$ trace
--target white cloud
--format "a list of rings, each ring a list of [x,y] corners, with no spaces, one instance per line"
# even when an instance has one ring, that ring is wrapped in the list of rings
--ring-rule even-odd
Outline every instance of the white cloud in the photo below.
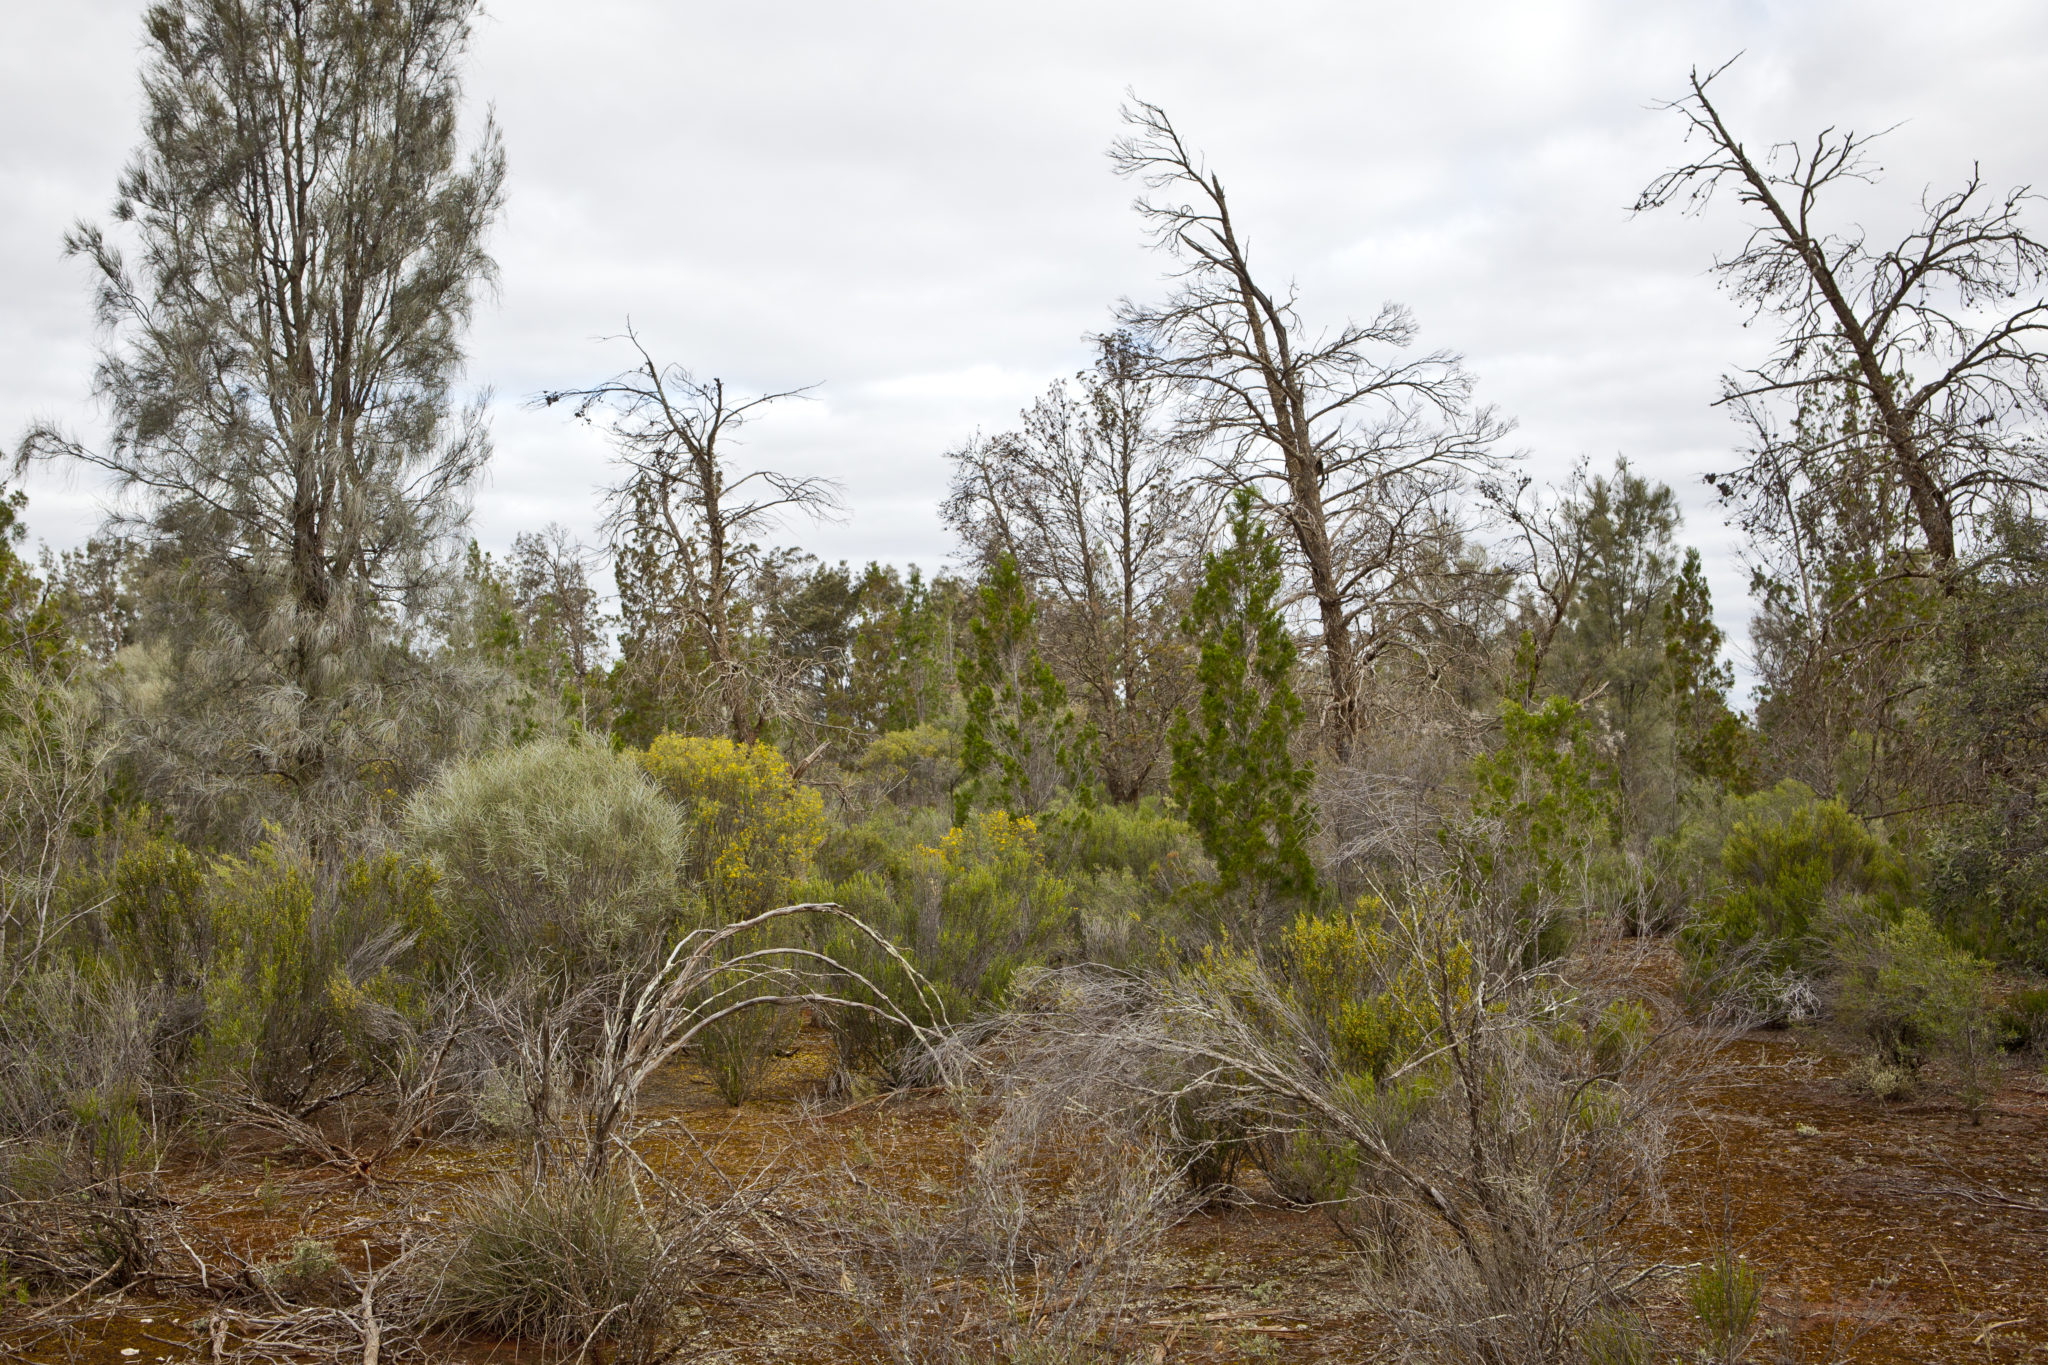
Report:
[[[494,242],[504,280],[473,330],[473,378],[494,388],[498,465],[477,499],[477,531],[490,544],[550,519],[590,533],[607,452],[596,434],[521,403],[537,389],[600,379],[624,361],[595,340],[633,321],[664,355],[753,390],[823,382],[816,403],[766,415],[748,435],[757,458],[844,479],[852,515],[790,536],[828,557],[942,560],[943,451],[975,428],[1000,429],[1047,380],[1078,367],[1115,297],[1155,291],[1159,271],[1102,156],[1126,85],[1164,105],[1225,176],[1263,269],[1299,280],[1308,317],[1332,322],[1397,298],[1416,309],[1426,344],[1461,349],[1543,472],[1620,453],[1677,487],[1712,566],[1722,621],[1741,639],[1746,580],[1697,476],[1724,461],[1735,431],[1710,405],[1719,372],[1761,344],[1705,273],[1713,254],[1740,239],[1731,205],[1697,218],[1627,215],[1637,189],[1681,154],[1679,122],[1653,105],[1681,89],[1687,68],[1745,51],[1724,100],[1753,142],[1905,122],[1882,146],[1888,180],[1853,206],[1875,230],[1980,160],[1991,184],[2048,182],[2039,131],[2048,64],[2048,8],[2012,0],[1946,8],[1889,0],[1647,6],[1611,0],[1445,4],[1044,1],[1035,5],[762,3],[494,0],[479,29],[468,88],[501,120],[511,161],[510,208]],[[133,0],[8,1],[0,104],[0,435],[47,415],[90,433],[91,332],[82,270],[58,260],[58,239],[74,217],[102,214],[136,130],[140,5]],[[91,489],[35,475],[32,528],[60,545],[81,539],[93,520]]]

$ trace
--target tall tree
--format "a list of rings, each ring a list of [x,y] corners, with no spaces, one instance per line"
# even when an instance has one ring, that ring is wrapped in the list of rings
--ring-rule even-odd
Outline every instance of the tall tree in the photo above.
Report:
[[[548,678],[559,687],[584,688],[601,667],[606,653],[605,633],[608,622],[603,613],[601,598],[590,578],[602,562],[597,552],[580,542],[558,523],[551,523],[539,532],[524,532],[515,536],[507,565],[513,595],[523,622],[522,644],[538,660],[545,659]]]
[[[1209,558],[1182,628],[1199,649],[1199,701],[1193,714],[1183,713],[1173,728],[1171,789],[1215,864],[1225,899],[1244,904],[1247,927],[1255,927],[1273,903],[1309,896],[1316,884],[1307,848],[1317,818],[1308,796],[1314,772],[1293,758],[1290,742],[1305,713],[1291,682],[1298,651],[1277,606],[1282,592],[1282,555],[1257,514],[1250,491],[1239,491],[1232,508],[1229,547]]]
[[[827,517],[841,508],[835,481],[735,466],[730,449],[735,437],[763,408],[805,391],[793,390],[740,398],[728,394],[722,379],[700,381],[684,368],[656,361],[630,329],[624,338],[639,359],[632,368],[592,388],[546,391],[536,400],[545,406],[567,401],[580,421],[605,417],[625,476],[609,490],[607,527],[614,540],[622,622],[621,654],[656,710],[680,714],[702,707],[733,740],[749,744],[759,738],[771,703],[768,678],[750,654],[745,607],[755,579],[767,561],[758,540],[791,511]]]
[[[1723,495],[1755,533],[1747,548],[1758,609],[1751,626],[1758,679],[1757,722],[1766,763],[1778,775],[1795,777],[1867,814],[1880,815],[1957,797],[1954,754],[1921,715],[1943,602],[1979,572],[1931,575],[1911,500],[1892,462],[1876,449],[1867,397],[1857,385],[1840,382],[1802,392],[1784,440],[1756,455],[1765,476],[1754,489],[1724,484]]]
[[[405,657],[386,648],[441,571],[489,446],[478,406],[451,421],[451,395],[463,362],[461,337],[477,289],[493,272],[482,241],[500,206],[504,164],[490,125],[466,159],[458,149],[459,73],[475,0],[162,0],[146,12],[144,141],[122,178],[114,215],[138,250],[132,262],[101,227],[80,224],[67,245],[96,269],[98,317],[108,333],[96,381],[115,418],[112,444],[97,450],[40,427],[23,442],[22,457],[63,456],[104,468],[133,499],[129,527],[174,566],[186,603],[182,644],[204,635],[208,662],[177,669],[177,687],[209,717],[181,725],[216,736],[180,758],[221,781],[255,778],[309,797],[400,761],[417,743],[363,716]],[[418,716],[420,692],[412,679],[403,710]]]
[[[986,574],[978,592],[977,611],[969,626],[970,642],[959,658],[958,679],[966,714],[961,751],[962,784],[956,794],[955,822],[963,824],[971,804],[997,805],[1016,815],[1033,815],[1046,806],[1062,788],[1087,790],[1089,736],[1070,709],[1065,688],[1037,650],[1037,612],[1015,558],[1004,554]]]
[[[956,623],[967,615],[968,586],[947,574],[928,581],[916,565],[903,574],[893,568],[870,563],[860,584],[860,607],[849,646],[848,683],[850,725],[868,735],[938,723],[957,711]]]
[[[1679,814],[1672,746],[1679,694],[1673,692],[1667,650],[1679,560],[1677,503],[1669,487],[1638,475],[1620,458],[1611,474],[1593,474],[1582,465],[1552,498],[1530,500],[1489,485],[1487,493],[1521,535],[1520,569],[1527,584],[1520,605],[1521,636],[1510,693],[1527,708],[1540,694],[1559,693],[1571,699],[1597,728],[1614,777],[1621,786],[1620,818],[1625,833],[1648,834]],[[1709,615],[1705,621],[1684,617],[1694,647],[1712,652],[1693,660],[1684,696],[1700,702],[1699,725],[1725,710],[1720,693],[1693,695],[1718,675],[1720,636]],[[1688,605],[1709,611],[1703,579],[1690,584],[1699,596]]]
[[[1313,601],[1330,698],[1325,725],[1339,758],[1347,757],[1362,722],[1362,675],[1386,651],[1420,643],[1416,627],[1446,610],[1440,582],[1421,590],[1415,581],[1454,561],[1458,529],[1450,497],[1473,468],[1486,466],[1506,424],[1471,403],[1472,382],[1455,353],[1411,354],[1418,328],[1407,309],[1389,302],[1373,320],[1318,333],[1301,316],[1292,290],[1276,291],[1259,282],[1220,177],[1186,146],[1162,109],[1139,101],[1123,111],[1133,131],[1110,150],[1117,172],[1160,194],[1136,201],[1156,245],[1178,263],[1176,288],[1161,305],[1123,307],[1123,322],[1153,347],[1157,371],[1185,394],[1187,434],[1211,441],[1222,482],[1252,489],[1287,526]]]
[[[1168,438],[1160,420],[1166,389],[1132,335],[1119,333],[1100,339],[1096,364],[1069,383],[1057,382],[1025,414],[1020,431],[969,443],[949,455],[955,467],[944,520],[984,567],[1012,555],[1042,608],[1040,632],[1049,661],[1083,705],[1098,738],[1096,754],[1105,791],[1115,802],[1133,802],[1153,783],[1171,718],[1187,697],[1188,679],[1176,626],[1199,517],[1182,447]]]
[[[1664,680],[1671,696],[1673,743],[1679,768],[1744,795],[1755,787],[1752,765],[1752,736],[1748,726],[1727,704],[1734,681],[1733,668],[1722,659],[1724,634],[1714,620],[1711,596],[1698,550],[1689,547],[1663,606]]]
[[[599,562],[597,554],[555,523],[540,531],[516,534],[509,556],[502,564],[472,541],[461,594],[451,605],[453,619],[442,629],[443,645],[493,658],[530,689],[540,725],[568,717],[583,727],[603,730],[607,721],[603,663],[608,650],[605,635],[609,622],[591,575]]]
[[[1691,75],[1688,93],[1673,104],[1704,148],[1701,156],[1658,177],[1638,199],[1639,211],[1681,200],[1697,210],[1726,187],[1751,214],[1751,231],[1741,250],[1716,264],[1732,295],[1779,323],[1779,343],[1766,363],[1725,379],[1722,401],[1744,416],[1754,435],[1750,462],[1720,480],[1753,532],[1797,534],[1784,520],[1779,481],[1820,482],[1868,477],[1872,460],[1901,487],[1911,512],[1924,569],[1944,577],[1970,556],[1973,529],[2009,499],[2031,500],[2048,487],[2048,451],[2038,437],[2048,395],[2048,245],[2030,235],[2022,218],[2030,191],[1990,192],[1974,168],[1958,190],[1926,198],[1920,223],[1893,243],[1875,243],[1853,223],[1832,227],[1826,214],[1843,185],[1875,179],[1867,137],[1828,128],[1807,143],[1779,142],[1759,155],[1748,150],[1709,93],[1723,69]],[[1817,393],[1847,385],[1871,417],[1866,428],[1818,442],[1801,440],[1783,418]]]
[[[1586,568],[1568,620],[1570,630],[1558,665],[1567,675],[1567,690],[1584,698],[1601,688],[1623,727],[1632,727],[1654,703],[1662,676],[1663,608],[1669,596],[1677,558],[1676,534],[1681,520],[1671,488],[1633,473],[1625,460],[1618,460],[1612,476],[1594,475],[1584,482],[1574,520],[1586,549]]]

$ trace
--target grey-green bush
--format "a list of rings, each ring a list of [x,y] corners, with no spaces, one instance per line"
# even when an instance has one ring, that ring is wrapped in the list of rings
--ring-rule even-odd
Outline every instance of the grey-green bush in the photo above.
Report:
[[[1954,1065],[1962,1097],[1976,1122],[1989,1092],[1997,1049],[1996,1024],[1987,993],[1990,964],[1953,945],[1919,908],[1907,908],[1897,922],[1853,926],[1837,937],[1835,949],[1838,965],[1837,1009],[1843,1020],[1861,1032],[1874,1047],[1876,1063],[1912,1075],[1930,1056],[1943,1056]]]
[[[585,742],[548,740],[451,764],[408,803],[401,826],[408,849],[432,862],[441,874],[452,956],[491,972],[508,973],[542,958],[573,973],[599,972],[689,917],[689,901],[678,878],[689,851],[685,819],[632,759]]]

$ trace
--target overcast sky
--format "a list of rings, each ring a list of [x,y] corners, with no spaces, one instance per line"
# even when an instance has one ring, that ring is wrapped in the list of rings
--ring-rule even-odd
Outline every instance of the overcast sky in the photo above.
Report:
[[[501,124],[510,162],[509,207],[493,238],[503,280],[473,326],[471,381],[492,391],[497,454],[473,522],[487,548],[553,520],[591,537],[608,452],[596,435],[522,403],[539,388],[595,381],[623,366],[623,352],[600,341],[630,319],[658,354],[748,389],[820,384],[815,401],[777,410],[751,431],[745,458],[842,479],[851,513],[841,525],[792,525],[784,538],[829,559],[942,562],[951,549],[937,519],[947,448],[975,429],[1000,430],[1055,376],[1078,369],[1115,298],[1156,294],[1160,270],[1104,157],[1125,87],[1162,106],[1224,176],[1259,269],[1298,282],[1307,319],[1333,323],[1398,299],[1416,310],[1424,344],[1461,350],[1539,477],[1620,454],[1677,489],[1711,566],[1721,622],[1746,644],[1746,575],[1698,476],[1726,464],[1736,429],[1710,405],[1719,373],[1760,344],[1706,270],[1742,233],[1732,202],[1698,218],[1627,213],[1642,184],[1682,155],[1681,123],[1655,105],[1681,92],[1688,68],[1747,53],[1721,86],[1724,111],[1748,143],[1900,124],[1878,148],[1887,178],[1840,211],[1880,232],[1979,161],[1990,184],[2047,183],[2048,4],[1869,0],[1792,3],[1246,3],[1035,0],[1032,4],[493,0],[477,30],[467,89]],[[94,344],[83,267],[59,253],[69,223],[104,215],[136,135],[141,3],[131,0],[0,0],[0,434],[10,448],[30,418],[53,418],[90,440],[103,429],[88,392]],[[99,519],[95,485],[47,471],[29,476],[31,533],[59,547],[80,542]]]

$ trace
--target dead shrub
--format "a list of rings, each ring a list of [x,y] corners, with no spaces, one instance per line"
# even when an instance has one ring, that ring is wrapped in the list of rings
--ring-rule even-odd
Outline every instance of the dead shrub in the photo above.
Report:
[[[1019,983],[1012,1008],[954,1034],[946,1050],[926,1062],[937,1074],[973,1078],[971,1088],[954,1087],[978,1132],[949,1175],[906,1190],[886,1190],[846,1172],[852,1195],[824,1201],[844,1278],[838,1287],[853,1294],[871,1331],[898,1365],[997,1360],[1066,1361],[1116,1355],[1114,1327],[1146,1293],[1152,1251],[1186,1200],[1184,1172],[1153,1128],[1151,1110],[1114,1056],[1094,1055],[1088,1043],[1105,998],[1090,979],[1045,972]]]
[[[1029,1149],[999,1137],[965,1154],[951,1186],[890,1193],[869,1186],[837,1216],[846,1280],[870,1329],[898,1365],[1025,1359],[1053,1362],[1087,1358],[1108,1344],[1103,1335],[1143,1293],[1148,1255],[1166,1226],[1165,1211],[1178,1199],[1178,1175],[1157,1156],[1097,1128],[1077,1124],[1063,1133],[1039,1133]]]
[[[125,1286],[155,1265],[159,1239],[152,1189],[165,1126],[158,1113],[163,1096],[153,1085],[152,1041],[161,1017],[161,993],[134,983],[96,979],[65,965],[29,976],[0,1007],[0,1259],[9,1278],[39,1290]]]
[[[1678,1017],[1670,1002],[1642,998],[1617,950],[1585,938],[1567,958],[1546,959],[1532,951],[1542,918],[1495,899],[1472,878],[1385,897],[1381,916],[1304,924],[1292,966],[1219,951],[1178,972],[1146,979],[1070,970],[1049,976],[1034,993],[1046,1003],[1030,1021],[1041,1073],[1071,1078],[1037,1092],[1070,1103],[1123,1093],[1129,1131],[1149,1130],[1165,1152],[1195,1114],[1214,1131],[1248,1134],[1299,1195],[1326,1208],[1364,1253],[1360,1283],[1409,1350],[1426,1358],[1504,1365],[1578,1360],[1582,1334],[1614,1314],[1635,1267],[1620,1235],[1626,1223],[1654,1206],[1668,1120],[1690,1080],[1661,1021]]]

